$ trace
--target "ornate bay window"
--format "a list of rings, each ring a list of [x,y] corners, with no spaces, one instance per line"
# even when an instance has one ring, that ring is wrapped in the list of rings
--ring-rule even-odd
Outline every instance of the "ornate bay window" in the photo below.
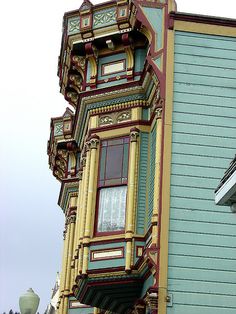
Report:
[[[124,232],[125,226],[126,201],[127,195],[128,167],[129,143],[129,137],[122,137],[113,139],[103,140],[101,143],[99,167],[97,202],[97,207],[95,227],[95,234],[114,233],[119,233]]]

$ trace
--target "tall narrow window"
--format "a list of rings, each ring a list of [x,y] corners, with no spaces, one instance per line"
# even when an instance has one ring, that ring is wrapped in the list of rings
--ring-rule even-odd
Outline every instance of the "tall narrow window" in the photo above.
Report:
[[[105,140],[101,142],[100,162],[99,166],[98,190],[97,211],[96,233],[114,233],[124,231],[125,223],[125,215],[126,203],[127,187],[128,165],[129,141],[128,136],[123,138],[118,138],[109,140]]]

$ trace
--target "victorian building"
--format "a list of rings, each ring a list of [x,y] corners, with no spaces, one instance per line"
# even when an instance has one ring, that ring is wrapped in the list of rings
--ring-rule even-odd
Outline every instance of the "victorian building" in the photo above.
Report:
[[[79,9],[64,14],[63,33],[58,68],[61,92],[69,104],[63,116],[51,119],[51,132],[48,144],[49,164],[54,176],[61,182],[61,188],[58,202],[65,215],[64,247],[57,312],[61,314],[100,313],[135,313],[182,314],[186,313],[223,314],[235,313],[236,309],[236,216],[227,207],[214,205],[214,190],[233,156],[236,144],[235,126],[236,101],[236,20],[178,13],[175,0],[131,1],[119,0],[93,5],[89,0],[85,0]]]

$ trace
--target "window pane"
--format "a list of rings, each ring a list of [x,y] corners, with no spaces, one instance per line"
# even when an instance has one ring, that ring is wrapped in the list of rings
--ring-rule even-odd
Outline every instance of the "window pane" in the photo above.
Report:
[[[122,174],[122,170],[123,152],[123,145],[119,145],[115,146],[111,146],[107,147],[107,154],[106,169],[106,173],[105,175],[106,179],[117,178],[121,178]]]
[[[101,189],[99,195],[98,221],[97,232],[109,232],[123,230],[125,226],[125,216],[126,202],[127,186],[118,186],[120,187],[105,188]]]

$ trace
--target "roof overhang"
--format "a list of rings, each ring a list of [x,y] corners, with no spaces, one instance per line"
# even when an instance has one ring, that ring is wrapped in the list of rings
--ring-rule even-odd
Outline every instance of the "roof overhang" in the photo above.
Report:
[[[227,180],[215,193],[215,203],[218,205],[225,205],[229,206],[236,202],[236,171],[234,171],[230,177]]]

